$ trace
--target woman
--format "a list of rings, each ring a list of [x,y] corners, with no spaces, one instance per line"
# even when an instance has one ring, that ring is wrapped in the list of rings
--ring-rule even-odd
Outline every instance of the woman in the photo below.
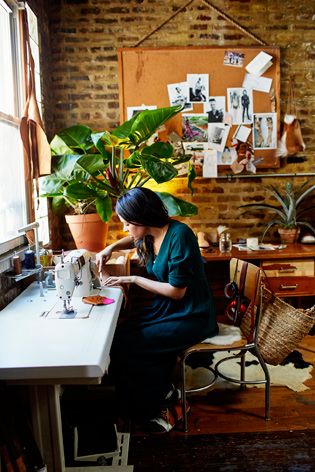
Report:
[[[154,295],[152,301],[142,311],[117,327],[111,351],[111,367],[115,380],[118,400],[125,413],[148,421],[148,426],[151,431],[166,432],[171,430],[179,418],[176,413],[180,409],[176,407],[176,391],[172,385],[178,353],[190,345],[217,333],[217,326],[212,295],[207,280],[196,237],[188,226],[180,222],[169,219],[167,211],[157,193],[145,188],[133,188],[117,200],[116,211],[120,219],[129,235],[104,249],[96,257],[99,270],[110,257],[113,250],[137,247],[140,263],[145,264],[148,278],[136,275],[115,277],[111,276],[105,282],[105,286],[114,286],[118,284],[136,284]]]

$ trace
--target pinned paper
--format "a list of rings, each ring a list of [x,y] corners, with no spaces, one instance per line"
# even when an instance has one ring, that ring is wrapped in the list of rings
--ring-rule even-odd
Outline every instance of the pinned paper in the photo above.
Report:
[[[272,61],[273,57],[265,52],[261,51],[249,64],[245,67],[248,72],[257,76],[261,76],[272,64]]]
[[[237,139],[237,140],[242,142],[246,142],[251,132],[251,128],[241,125],[239,125],[236,130],[234,134],[233,138]]]
[[[255,75],[248,73],[246,73],[243,82],[242,87],[266,93],[269,93],[271,88],[272,80],[271,78],[263,77],[259,77]]]
[[[217,151],[213,150],[204,151],[203,174],[202,172],[202,176],[206,178],[217,177]]]

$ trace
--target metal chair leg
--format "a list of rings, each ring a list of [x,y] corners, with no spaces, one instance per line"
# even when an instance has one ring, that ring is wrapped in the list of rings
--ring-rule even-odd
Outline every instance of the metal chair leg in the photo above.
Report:
[[[185,364],[185,358],[184,358],[180,361],[181,381],[181,392],[182,408],[183,424],[183,428],[186,433],[188,430],[188,424],[186,406],[186,385]]]

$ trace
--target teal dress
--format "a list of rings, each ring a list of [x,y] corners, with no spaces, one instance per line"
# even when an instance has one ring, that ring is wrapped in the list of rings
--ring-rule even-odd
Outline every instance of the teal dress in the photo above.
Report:
[[[174,378],[174,372],[178,353],[190,345],[217,334],[217,327],[213,297],[207,279],[197,240],[191,229],[183,223],[172,220],[156,258],[151,253],[146,268],[149,277],[162,282],[166,282],[176,287],[188,287],[184,296],[180,301],[161,295],[154,295],[150,305],[144,308],[142,312],[117,328],[112,348],[112,369],[116,379],[117,394],[120,405],[127,413],[150,418],[158,413]]]

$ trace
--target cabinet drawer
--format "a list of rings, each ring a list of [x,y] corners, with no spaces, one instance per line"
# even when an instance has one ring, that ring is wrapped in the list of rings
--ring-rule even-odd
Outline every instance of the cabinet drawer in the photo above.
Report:
[[[291,259],[289,260],[268,260],[262,261],[261,266],[265,272],[268,278],[271,277],[283,277],[310,276],[310,277],[315,276],[314,265],[314,259]]]
[[[268,280],[266,282],[266,287],[271,289],[276,295],[284,297],[305,296],[310,296],[315,295],[315,277],[307,277],[303,276],[297,277],[292,276],[288,277],[282,276],[284,277],[268,277]]]

